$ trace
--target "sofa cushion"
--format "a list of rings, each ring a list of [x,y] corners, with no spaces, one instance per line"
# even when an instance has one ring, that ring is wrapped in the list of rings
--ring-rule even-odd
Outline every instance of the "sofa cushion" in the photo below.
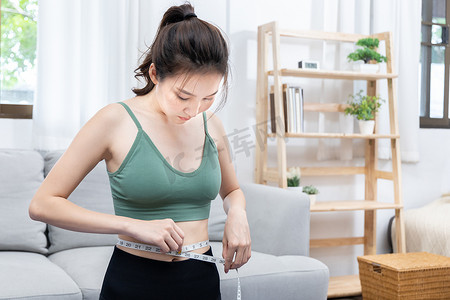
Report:
[[[71,194],[68,199],[74,203],[89,210],[111,214],[114,214],[111,192],[105,162],[101,161],[83,180],[75,190]],[[112,234],[99,234],[76,232],[63,229],[49,224],[48,228],[49,232],[48,234],[50,242],[49,253],[54,253],[58,251],[79,247],[100,246],[105,246],[114,245],[117,241],[117,236]],[[52,151],[44,154],[45,162],[45,167],[44,174],[47,175],[63,153],[63,151]]]
[[[293,255],[277,256],[252,251],[252,255],[249,261],[238,270],[239,274],[241,286],[242,299],[326,299],[328,287],[329,271],[326,265],[319,261],[310,257]],[[221,293],[223,299],[233,299],[236,297],[237,285],[237,271],[231,270],[225,275],[223,265],[218,265],[219,274],[221,279]],[[222,257],[222,244],[218,242],[211,242],[214,256],[218,257]]]
[[[35,252],[44,254],[47,253],[47,239],[45,235],[46,225],[45,223],[34,221],[29,217],[28,208],[32,198],[43,180],[43,174],[44,162],[41,155],[38,152],[30,150],[6,150],[0,150],[0,240],[0,250],[14,250]]]
[[[63,269],[76,283],[81,290],[84,300],[94,299],[98,300],[105,273],[114,248],[113,246],[105,246],[101,247],[88,247],[72,249],[58,252],[49,256],[50,261],[51,261]]]
[[[26,298],[39,299],[65,299],[69,300],[76,299],[82,299],[81,291],[73,280],[60,268],[51,262],[43,255],[35,253],[10,251],[0,251],[0,299],[22,299]]]

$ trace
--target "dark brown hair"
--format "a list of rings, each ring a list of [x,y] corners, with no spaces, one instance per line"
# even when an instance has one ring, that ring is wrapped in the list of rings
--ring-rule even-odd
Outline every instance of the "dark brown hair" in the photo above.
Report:
[[[225,103],[228,92],[228,78],[229,70],[228,59],[229,53],[228,46],[219,28],[196,17],[194,13],[194,9],[190,3],[186,3],[182,5],[170,7],[164,14],[153,42],[144,55],[146,55],[144,61],[135,71],[135,77],[139,80],[142,76],[146,82],[146,86],[142,88],[134,88],[133,92],[139,96],[148,94],[153,89],[154,85],[150,78],[149,71],[150,66],[153,62],[155,64],[157,80],[162,81],[167,77],[183,74],[198,74],[217,73],[223,75],[223,85],[222,100],[217,110],[221,108]]]

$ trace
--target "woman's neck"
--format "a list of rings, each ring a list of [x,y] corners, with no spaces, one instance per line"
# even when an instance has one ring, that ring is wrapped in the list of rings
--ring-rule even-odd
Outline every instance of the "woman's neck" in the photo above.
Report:
[[[155,91],[153,89],[152,91],[145,95],[141,98],[143,106],[143,108],[146,112],[155,117],[159,120],[167,124],[168,122],[166,114],[163,111],[156,97]]]

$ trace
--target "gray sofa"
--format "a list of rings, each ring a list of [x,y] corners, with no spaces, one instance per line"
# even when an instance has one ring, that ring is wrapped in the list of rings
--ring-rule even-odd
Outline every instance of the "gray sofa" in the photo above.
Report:
[[[91,234],[67,231],[47,224],[31,220],[28,215],[28,204],[43,179],[63,152],[59,151],[43,153],[30,150],[5,150],[0,150],[0,299],[98,299],[103,277],[117,237],[112,235]],[[309,248],[309,201],[306,195],[273,187],[249,183],[240,185],[247,199],[247,212],[251,230],[252,244],[252,256],[249,262],[239,270],[243,300],[254,299],[326,299],[329,275],[328,268],[322,263],[308,256]],[[86,208],[113,214],[111,195],[105,164],[101,162],[87,176],[68,199]],[[225,218],[220,197],[212,202],[209,228],[214,256],[221,256],[222,245],[221,241]],[[222,265],[218,265],[221,281],[222,299],[236,299],[237,280],[235,271],[224,274]]]

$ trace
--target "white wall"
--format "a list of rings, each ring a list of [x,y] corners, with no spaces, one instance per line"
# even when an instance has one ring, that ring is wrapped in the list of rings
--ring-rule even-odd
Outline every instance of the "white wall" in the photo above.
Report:
[[[196,7],[196,11],[199,17],[219,25],[222,29],[226,30],[231,43],[231,61],[233,76],[230,96],[227,105],[219,114],[224,122],[231,143],[235,151],[235,164],[238,177],[241,182],[253,182],[254,162],[254,147],[260,146],[255,142],[253,128],[255,121],[256,57],[256,31],[258,25],[275,20],[279,20],[280,28],[316,29],[315,24],[320,1],[296,1],[292,0],[266,1],[243,1],[229,0],[213,1],[191,1]],[[403,196],[406,209],[420,207],[436,198],[442,193],[450,191],[450,159],[447,152],[450,147],[450,130],[421,129],[419,133],[420,143],[420,162],[416,164],[402,164]],[[363,212],[341,212],[339,213],[313,213],[311,219],[311,237],[318,238],[363,235]],[[343,177],[302,178],[302,185],[315,184],[321,189],[317,200],[362,199],[364,191],[362,175]],[[321,260],[329,266],[332,276],[357,273],[357,262],[355,256],[363,254],[362,246],[311,249],[311,256]],[[28,120],[10,120],[0,119],[0,148],[31,148],[32,122]],[[288,148],[288,164],[326,165],[330,164],[341,165],[347,163],[340,161],[317,162],[316,157],[316,140],[297,140],[291,139],[287,142]],[[377,239],[378,245],[377,253],[384,253],[388,249],[386,232],[388,220],[393,214],[393,210],[378,211]],[[379,181],[378,194],[383,200],[392,201],[392,183],[387,181]],[[146,28],[150,32],[154,32],[158,22],[156,12],[162,13],[167,7],[167,1],[152,2],[152,6],[160,6],[150,14],[155,18],[152,28]],[[269,142],[269,165],[275,166],[276,161],[274,142]],[[282,57],[282,65],[293,67],[297,61],[289,61],[292,55]],[[241,142],[240,147],[234,143],[235,131],[245,137]],[[380,168],[389,168],[389,161],[379,161]],[[291,54],[296,45],[288,45]],[[364,160],[358,159],[357,164],[362,165]],[[245,144],[250,148],[246,153]],[[309,88],[318,88],[312,84]],[[174,5],[180,1],[172,1]]]
[[[32,120],[1,119],[0,120],[0,149],[4,148],[19,149],[32,149]]]

